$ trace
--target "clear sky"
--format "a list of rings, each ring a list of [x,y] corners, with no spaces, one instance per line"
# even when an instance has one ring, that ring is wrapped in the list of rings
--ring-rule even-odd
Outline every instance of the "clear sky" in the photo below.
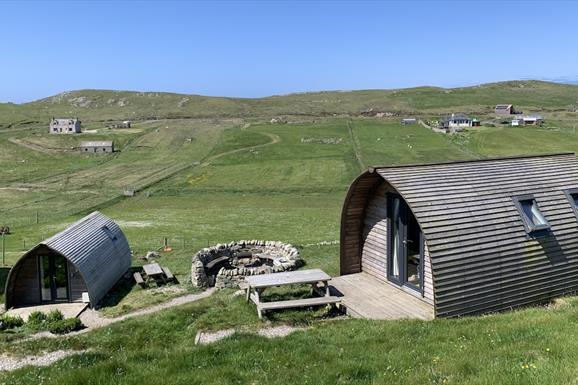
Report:
[[[176,92],[212,95],[252,97],[316,90],[393,88],[432,85],[449,87],[512,79],[578,77],[578,2],[476,2],[468,1],[432,2],[345,2],[275,1],[242,2],[130,1],[72,2],[8,2],[0,0],[0,101],[24,102],[64,91],[89,88]]]

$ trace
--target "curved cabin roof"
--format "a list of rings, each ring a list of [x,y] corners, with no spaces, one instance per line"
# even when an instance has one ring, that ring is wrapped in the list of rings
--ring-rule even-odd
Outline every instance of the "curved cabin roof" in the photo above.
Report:
[[[343,275],[360,270],[360,252],[363,222],[359,223],[368,195],[385,180],[405,199],[421,227],[431,256],[436,313],[440,317],[493,311],[546,300],[563,293],[578,289],[578,227],[575,209],[567,194],[568,189],[578,188],[578,159],[571,153],[550,155],[494,159],[448,163],[370,168],[352,184],[343,209],[341,236],[341,270]],[[517,206],[515,197],[532,195],[550,226],[550,230],[539,234],[528,232]]]
[[[10,294],[11,282],[18,277],[13,272],[17,271],[18,265],[29,256],[43,246],[63,256],[79,271],[85,282],[89,295],[91,306],[96,306],[99,302],[121,277],[131,268],[131,252],[126,238],[119,226],[109,218],[98,212],[93,212],[54,236],[42,242],[21,257],[9,274],[6,284],[6,308],[11,308],[13,300]]]

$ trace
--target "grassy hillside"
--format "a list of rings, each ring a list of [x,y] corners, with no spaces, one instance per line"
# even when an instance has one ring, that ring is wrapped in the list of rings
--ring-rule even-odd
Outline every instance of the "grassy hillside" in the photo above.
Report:
[[[281,115],[306,116],[358,115],[364,111],[370,110],[403,114],[435,114],[459,111],[481,114],[493,112],[493,106],[498,103],[512,103],[529,111],[565,111],[568,106],[578,104],[578,86],[536,81],[512,81],[471,87],[448,89],[425,87],[395,90],[337,91],[304,93],[253,99],[214,97],[154,92],[143,92],[88,90],[66,92],[37,101],[20,105],[5,104],[0,106],[0,128],[20,122],[47,122],[52,116],[76,116],[85,121],[102,121],[126,119],[140,120],[162,118],[270,117]]]
[[[165,237],[174,250],[163,254],[159,262],[171,268],[181,282],[179,294],[191,288],[187,285],[191,256],[203,246],[239,239],[274,239],[297,245],[309,268],[318,267],[337,275],[340,209],[350,182],[369,165],[400,164],[578,150],[577,115],[561,110],[578,99],[578,87],[539,82],[512,82],[449,90],[426,87],[408,90],[311,93],[259,99],[227,99],[168,94],[97,91],[75,92],[23,105],[0,105],[0,182],[0,225],[9,225],[13,233],[6,238],[6,265],[12,265],[25,250],[95,208],[117,220],[135,252],[133,266],[144,263],[138,256],[162,246]],[[250,332],[262,326],[253,307],[226,291],[204,301],[150,317],[133,319],[102,330],[63,340],[45,339],[15,344],[23,335],[0,332],[0,352],[21,353],[73,348],[91,348],[90,354],[64,360],[51,368],[25,368],[13,373],[0,373],[0,384],[74,384],[83,383],[154,384],[162,377],[167,383],[293,383],[524,384],[572,383],[576,377],[575,316],[578,306],[576,298],[565,299],[554,306],[459,320],[375,322],[353,320],[324,322],[324,311],[294,311],[273,313],[270,324],[293,323],[310,328],[289,337],[271,341],[243,333],[206,348],[193,345],[195,332],[233,327]],[[398,117],[372,118],[358,116],[363,110],[412,111],[426,117],[452,110],[491,112],[492,104],[510,101],[525,108],[544,111],[549,118],[546,127],[480,127],[455,135],[438,134],[420,125],[402,126]],[[110,299],[102,313],[112,316],[160,301],[176,294],[150,292],[128,285],[126,295]],[[88,130],[79,136],[49,136],[42,115],[79,115]],[[120,151],[112,155],[88,156],[72,150],[82,140],[113,139]],[[105,120],[154,117],[160,120],[140,120],[130,129],[105,129]],[[271,116],[290,115],[289,124],[270,124]],[[123,197],[125,187],[139,190],[134,197]]]

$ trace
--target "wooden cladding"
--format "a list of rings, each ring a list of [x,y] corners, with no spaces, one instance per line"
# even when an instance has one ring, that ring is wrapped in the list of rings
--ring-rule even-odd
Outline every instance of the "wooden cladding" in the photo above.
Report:
[[[572,153],[542,156],[509,158],[436,164],[387,167],[377,167],[359,177],[351,186],[343,210],[341,233],[341,274],[353,273],[362,270],[381,276],[385,270],[383,243],[387,236],[387,226],[383,226],[386,210],[386,203],[377,192],[384,181],[402,196],[415,216],[425,236],[424,280],[431,282],[430,287],[424,281],[424,298],[435,305],[436,316],[448,317],[504,310],[519,306],[547,301],[555,297],[578,290],[578,226],[575,206],[566,192],[578,188],[578,160]],[[515,201],[514,196],[532,195],[551,228],[538,234],[528,233]]]

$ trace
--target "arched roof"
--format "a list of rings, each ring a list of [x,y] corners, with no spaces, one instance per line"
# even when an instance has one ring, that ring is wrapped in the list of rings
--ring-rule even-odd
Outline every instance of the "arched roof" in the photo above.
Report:
[[[566,194],[566,190],[578,187],[578,159],[571,153],[434,164],[383,167],[374,167],[358,178],[351,187],[344,209],[342,224],[342,243],[347,226],[343,221],[352,221],[352,216],[345,213],[352,211],[351,199],[355,196],[367,194],[376,183],[375,174],[379,176],[399,192],[409,205],[424,233],[432,261],[436,309],[438,315],[455,315],[491,311],[543,300],[578,288],[578,225],[574,209]],[[528,234],[513,197],[532,194],[550,225],[550,232],[538,238]],[[342,263],[348,260],[342,250]]]
[[[117,281],[131,268],[131,252],[126,238],[119,226],[113,221],[99,212],[93,212],[54,236],[42,242],[21,257],[9,274],[6,284],[6,308],[11,307],[11,297],[9,293],[11,281],[18,278],[11,273],[16,270],[18,264],[35,251],[39,246],[44,246],[66,258],[71,264],[77,268],[84,280],[89,294],[91,306],[96,306]]]

